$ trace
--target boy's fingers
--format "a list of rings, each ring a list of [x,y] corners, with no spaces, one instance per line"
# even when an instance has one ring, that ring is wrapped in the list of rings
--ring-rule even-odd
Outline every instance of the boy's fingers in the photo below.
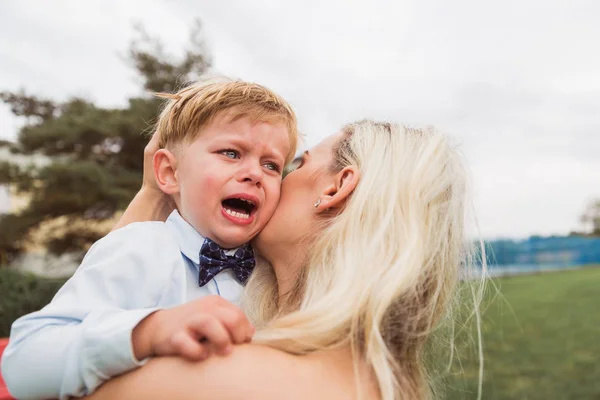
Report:
[[[238,307],[219,307],[215,312],[215,317],[222,322],[225,327],[229,332],[234,343],[237,344],[248,342],[254,333],[254,328],[245,315]]]
[[[231,336],[223,324],[217,319],[211,316],[197,316],[191,319],[190,320],[187,325],[188,329],[195,334],[197,340],[204,338],[219,352],[223,354],[228,354],[231,349]]]
[[[173,354],[194,361],[204,360],[208,355],[208,350],[207,346],[197,341],[195,337],[184,331],[174,334],[171,340]]]

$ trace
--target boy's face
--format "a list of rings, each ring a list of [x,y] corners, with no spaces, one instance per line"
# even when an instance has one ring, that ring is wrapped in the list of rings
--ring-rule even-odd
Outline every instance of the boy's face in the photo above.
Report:
[[[213,240],[225,248],[235,248],[251,240],[266,224],[273,214],[279,200],[282,171],[290,146],[288,131],[284,124],[254,123],[246,117],[231,121],[227,113],[223,113],[206,126],[194,141],[180,151],[175,174],[179,188],[179,193],[175,195],[181,214],[200,234]]]

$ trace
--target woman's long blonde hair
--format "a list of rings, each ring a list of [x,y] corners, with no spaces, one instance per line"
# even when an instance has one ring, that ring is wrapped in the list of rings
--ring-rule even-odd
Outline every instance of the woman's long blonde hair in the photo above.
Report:
[[[465,220],[466,174],[458,152],[449,144],[447,138],[431,129],[419,130],[393,124],[362,121],[346,125],[344,138],[334,147],[332,173],[350,165],[357,165],[362,177],[342,212],[328,219],[324,230],[319,229],[311,239],[307,263],[290,298],[292,303],[278,305],[277,288],[272,267],[260,265],[248,284],[244,304],[249,315],[260,328],[255,340],[297,355],[349,345],[353,352],[357,372],[359,359],[367,362],[377,379],[382,399],[424,399],[432,396],[423,357],[427,340],[442,318],[448,314],[466,257]]]

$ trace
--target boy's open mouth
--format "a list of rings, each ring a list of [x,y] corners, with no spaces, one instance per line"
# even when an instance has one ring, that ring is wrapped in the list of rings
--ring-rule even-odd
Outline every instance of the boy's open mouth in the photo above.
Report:
[[[244,219],[248,219],[255,212],[257,208],[257,204],[252,200],[244,198],[235,197],[231,197],[226,199],[222,201],[222,205],[225,212],[229,215],[235,218]]]

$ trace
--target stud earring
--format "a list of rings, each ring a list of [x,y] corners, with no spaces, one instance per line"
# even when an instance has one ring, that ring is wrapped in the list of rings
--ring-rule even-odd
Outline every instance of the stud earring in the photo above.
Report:
[[[319,204],[320,206],[321,200],[322,199],[319,199],[315,202],[314,207],[317,208],[318,208]]]

